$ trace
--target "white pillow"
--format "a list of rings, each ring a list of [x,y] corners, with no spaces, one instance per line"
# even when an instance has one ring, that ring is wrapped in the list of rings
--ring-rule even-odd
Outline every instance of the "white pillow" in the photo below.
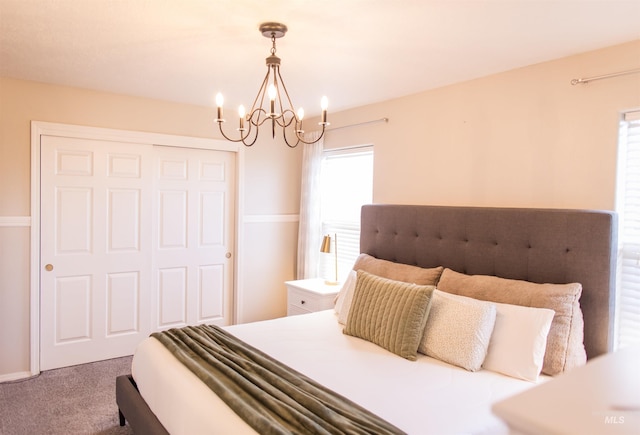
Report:
[[[493,303],[447,293],[436,289],[433,293],[425,331],[418,351],[427,355],[472,371],[480,369],[485,358],[494,326],[496,315],[496,308]]]
[[[338,323],[345,325],[351,305],[357,280],[357,271],[351,270],[349,274],[337,296],[335,307],[335,311],[338,315]]]
[[[482,368],[526,380],[536,382],[541,371],[543,364],[548,335],[555,311],[550,309],[529,307],[499,303],[495,303],[497,311],[495,326],[484,363]]]

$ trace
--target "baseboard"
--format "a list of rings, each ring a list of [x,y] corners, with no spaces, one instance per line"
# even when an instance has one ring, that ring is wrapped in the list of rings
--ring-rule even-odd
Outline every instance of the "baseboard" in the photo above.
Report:
[[[33,376],[31,372],[27,371],[22,371],[24,372],[7,373],[9,374],[0,375],[0,383],[5,382],[19,380],[28,378]]]

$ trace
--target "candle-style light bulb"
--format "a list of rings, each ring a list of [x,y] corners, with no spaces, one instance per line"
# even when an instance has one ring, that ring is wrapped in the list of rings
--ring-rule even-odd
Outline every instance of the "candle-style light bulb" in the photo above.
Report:
[[[321,106],[322,112],[321,123],[325,123],[326,125],[327,120],[327,116],[328,100],[326,96],[323,96],[321,99]]]
[[[277,93],[277,92],[276,88],[274,84],[270,84],[268,90],[268,95],[270,99],[271,100],[275,100]]]
[[[215,98],[216,103],[217,107],[217,120],[221,121],[222,120],[223,108],[224,99],[222,93],[218,92]]]
[[[275,101],[277,93],[277,92],[276,88],[274,84],[271,84],[268,89],[268,94],[270,101],[270,115],[275,118]]]
[[[304,116],[304,109],[301,107],[300,107],[297,112],[298,125],[298,129],[296,130],[300,133],[303,133],[302,123]]]
[[[239,127],[240,131],[243,131],[244,129],[244,124],[246,112],[244,106],[242,105],[240,105],[238,110],[239,116]]]

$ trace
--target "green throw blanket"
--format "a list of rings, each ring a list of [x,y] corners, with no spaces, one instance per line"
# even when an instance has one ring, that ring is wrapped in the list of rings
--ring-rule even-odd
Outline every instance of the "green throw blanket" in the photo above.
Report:
[[[206,325],[180,328],[152,334],[157,339],[166,347],[249,425],[260,434],[398,434],[403,432],[351,401],[335,393],[240,340],[218,327]]]

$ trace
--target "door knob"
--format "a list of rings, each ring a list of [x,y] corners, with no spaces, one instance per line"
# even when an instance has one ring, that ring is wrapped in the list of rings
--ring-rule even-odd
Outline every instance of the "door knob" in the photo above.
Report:
[[[228,251],[225,255],[225,257],[229,259],[230,257],[231,259],[232,254],[229,252]]]
[[[47,264],[46,266],[45,264],[45,270],[48,271],[52,271],[54,268],[55,267],[51,264]]]

